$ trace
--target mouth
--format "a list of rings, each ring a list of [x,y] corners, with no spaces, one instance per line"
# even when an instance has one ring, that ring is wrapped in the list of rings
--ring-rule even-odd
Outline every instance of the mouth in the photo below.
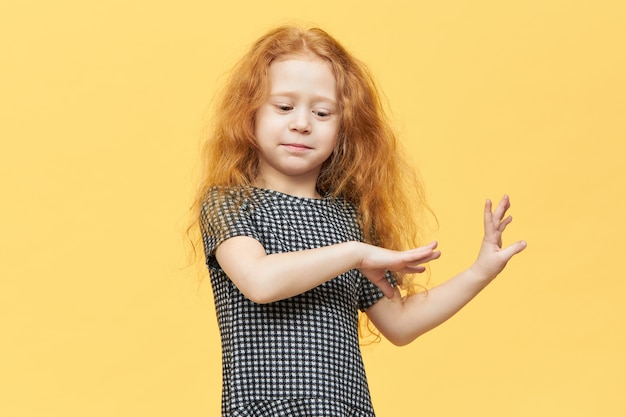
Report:
[[[288,143],[280,145],[291,151],[300,152],[314,149],[310,147],[302,144],[294,143]]]

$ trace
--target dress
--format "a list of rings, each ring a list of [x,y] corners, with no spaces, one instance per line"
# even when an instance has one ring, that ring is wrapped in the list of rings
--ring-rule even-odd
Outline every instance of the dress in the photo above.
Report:
[[[221,337],[223,374],[222,415],[237,417],[265,416],[366,417],[374,416],[358,340],[358,309],[366,310],[383,296],[382,292],[356,270],[349,271],[311,290],[291,298],[268,304],[255,304],[240,292],[220,267],[214,255],[216,247],[226,239],[236,236],[248,236],[260,241],[268,254],[302,250],[362,239],[354,208],[340,199],[323,198],[317,199],[297,197],[270,190],[251,188],[249,196],[242,197],[241,191],[230,190],[228,195],[218,202],[216,189],[209,193],[202,211],[201,219],[206,260],[210,273]]]

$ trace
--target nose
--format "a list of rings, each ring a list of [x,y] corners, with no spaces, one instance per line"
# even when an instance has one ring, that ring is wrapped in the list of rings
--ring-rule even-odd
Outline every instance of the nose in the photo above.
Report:
[[[297,132],[301,134],[307,134],[311,132],[311,123],[310,121],[311,113],[306,110],[302,109],[302,110],[292,112],[292,117],[290,121],[289,128],[292,131]]]

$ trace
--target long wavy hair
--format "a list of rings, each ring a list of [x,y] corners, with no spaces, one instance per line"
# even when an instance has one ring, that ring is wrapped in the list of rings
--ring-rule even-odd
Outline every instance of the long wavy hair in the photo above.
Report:
[[[378,246],[399,250],[419,246],[423,214],[430,211],[425,201],[422,184],[414,168],[407,162],[382,105],[380,96],[369,70],[330,35],[319,28],[303,29],[291,26],[283,26],[274,29],[262,36],[236,65],[215,105],[216,109],[208,136],[202,152],[203,170],[200,184],[192,209],[192,231],[195,227],[198,244],[200,232],[198,222],[204,198],[208,190],[216,186],[245,188],[253,184],[258,172],[258,149],[254,133],[255,114],[267,98],[269,91],[269,66],[275,61],[306,53],[314,53],[329,64],[336,79],[340,123],[336,148],[322,167],[317,182],[317,190],[323,195],[343,198],[356,206],[365,241]],[[417,287],[413,280],[398,275],[399,288],[407,293],[413,293]]]

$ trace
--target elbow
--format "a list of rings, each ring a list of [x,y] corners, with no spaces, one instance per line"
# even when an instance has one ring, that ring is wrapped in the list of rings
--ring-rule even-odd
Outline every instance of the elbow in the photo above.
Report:
[[[407,345],[413,340],[403,339],[389,339],[389,340],[394,346],[398,347],[402,347]]]
[[[387,337],[388,340],[394,345],[398,347],[402,347],[408,345],[418,337],[395,336],[393,337]]]
[[[242,280],[238,283],[235,284],[241,293],[252,302],[258,304],[268,304],[282,299],[281,295],[270,285],[265,283],[266,282],[257,276],[253,281]]]
[[[257,293],[253,292],[251,293],[247,293],[243,292],[244,296],[254,303],[259,304],[267,304],[280,300],[275,298],[268,294],[262,293]]]
[[[394,345],[398,347],[405,346],[411,343],[425,332],[405,332],[401,330],[400,331],[394,332],[390,334],[383,334],[388,341]]]
[[[254,287],[252,288],[244,288],[246,289],[238,288],[244,296],[254,303],[259,304],[268,304],[279,300],[272,292],[265,289],[265,288]]]

